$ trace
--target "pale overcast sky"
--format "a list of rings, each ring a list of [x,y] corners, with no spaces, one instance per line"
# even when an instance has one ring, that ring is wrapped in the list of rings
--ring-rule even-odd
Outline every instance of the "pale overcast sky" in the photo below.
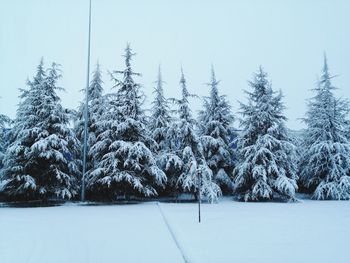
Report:
[[[137,80],[143,84],[143,90],[148,96],[147,107],[150,101],[159,62],[162,66],[163,78],[167,83],[165,87],[166,95],[172,97],[180,95],[179,88],[180,66],[183,65],[190,92],[205,96],[208,92],[208,87],[204,84],[210,79],[210,64],[214,64],[217,76],[221,80],[220,93],[227,94],[235,111],[237,110],[237,100],[246,101],[242,90],[248,88],[247,81],[261,64],[267,71],[275,89],[281,89],[285,96],[286,112],[289,128],[296,129],[303,127],[298,119],[304,116],[306,105],[306,99],[312,95],[311,91],[322,67],[323,51],[327,52],[331,72],[339,76],[333,80],[338,89],[337,95],[350,98],[350,1],[330,0],[269,1],[179,0],[175,1],[155,0],[146,1],[136,0],[92,0],[92,31],[91,64],[94,65],[98,59],[104,72],[105,90],[109,92],[111,85],[107,70],[123,69],[122,56],[127,41],[138,55],[134,59],[134,69],[144,75]],[[67,90],[61,94],[64,107],[76,108],[83,95],[79,91],[85,86],[86,71],[88,0],[0,0],[0,112],[14,117],[18,100],[18,89],[24,87],[26,78],[31,78],[42,55],[47,64],[56,61],[62,65],[63,75],[60,85]],[[201,102],[192,100],[194,112],[200,108]]]

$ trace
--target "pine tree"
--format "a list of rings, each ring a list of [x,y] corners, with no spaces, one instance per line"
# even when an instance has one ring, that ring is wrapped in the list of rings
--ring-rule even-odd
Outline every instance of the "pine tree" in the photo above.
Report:
[[[350,199],[350,179],[349,175],[350,163],[350,145],[347,136],[347,125],[346,116],[349,111],[348,103],[340,99],[336,99],[333,93],[334,87],[331,82],[332,77],[329,72],[326,56],[325,56],[321,78],[315,91],[316,95],[309,101],[306,117],[304,120],[307,126],[304,136],[302,147],[303,150],[300,165],[302,185],[307,188],[309,192],[313,192],[313,198],[318,199]]]
[[[14,123],[12,135],[13,140],[6,153],[4,163],[3,177],[5,181],[4,191],[11,199],[20,200],[26,200],[37,199],[46,200],[53,197],[66,198],[72,198],[77,192],[77,185],[76,178],[79,172],[73,158],[77,153],[77,141],[72,131],[67,127],[68,123],[68,117],[66,112],[60,104],[60,100],[55,90],[61,89],[57,87],[56,83],[60,76],[59,70],[57,64],[53,63],[51,68],[46,72],[41,61],[37,69],[37,73],[33,81],[28,81],[29,89],[23,90],[21,96],[22,100],[17,111],[17,117]]]
[[[0,114],[0,172],[3,166],[3,160],[6,149],[8,145],[9,139],[9,135],[8,128],[11,123],[11,120],[6,115]],[[1,176],[0,177],[0,182],[1,180]],[[1,175],[1,171],[0,174]]]
[[[168,166],[174,166],[181,167],[181,172],[177,180],[176,184],[180,192],[196,195],[200,177],[202,195],[212,202],[216,200],[221,195],[221,191],[218,185],[213,181],[213,177],[211,169],[208,166],[203,154],[203,148],[195,130],[196,123],[192,116],[191,110],[189,106],[189,99],[192,95],[188,92],[185,78],[182,70],[181,75],[180,84],[182,91],[182,98],[178,100],[174,100],[179,108],[178,110],[179,118],[177,122],[173,124],[168,133],[168,138],[170,145],[170,149],[176,154],[178,158],[173,158]]]
[[[227,101],[225,96],[220,96],[219,94],[218,87],[219,81],[216,80],[214,69],[212,66],[211,82],[207,84],[210,86],[210,96],[205,98],[204,99],[204,109],[199,112],[199,128],[200,139],[203,146],[204,154],[207,164],[213,172],[213,176],[216,183],[220,186],[222,190],[232,190],[232,180],[229,174],[232,174],[233,166],[233,152],[231,148],[232,125],[234,119],[231,112],[231,108]]]
[[[103,131],[103,127],[99,126],[100,121],[103,113],[105,109],[105,102],[106,98],[103,95],[103,84],[99,62],[96,65],[95,71],[93,72],[92,79],[89,86],[88,93],[88,121],[87,125],[88,129],[87,153],[87,171],[91,170],[94,166],[94,158],[89,151],[92,145],[94,145],[97,139],[97,136]],[[86,103],[82,102],[79,108],[77,118],[75,125],[75,131],[76,135],[80,142],[81,148],[81,154],[79,159],[82,160],[83,147],[84,139],[84,112],[85,104]],[[86,89],[84,89],[84,94]]]
[[[152,138],[157,144],[157,148],[155,152],[155,156],[157,160],[157,164],[160,169],[166,174],[167,178],[167,183],[165,189],[160,189],[160,194],[171,195],[176,195],[176,184],[178,176],[181,172],[182,164],[181,160],[172,152],[170,147],[168,138],[169,134],[168,133],[173,122],[173,119],[170,113],[170,109],[168,99],[165,98],[163,86],[164,82],[162,78],[160,66],[158,72],[158,76],[156,84],[154,91],[155,97],[152,103],[151,115],[149,119],[149,123],[148,127]]]
[[[242,131],[238,140],[238,163],[234,171],[234,188],[236,196],[241,200],[250,201],[258,201],[275,199],[290,200],[294,199],[295,193],[297,187],[296,182],[295,147],[291,142],[286,129],[285,124],[286,117],[283,114],[284,106],[282,102],[282,95],[273,91],[270,84],[267,79],[267,75],[260,66],[259,71],[254,75],[254,79],[249,83],[253,90],[252,92],[246,91],[249,100],[247,104],[241,104],[241,113],[243,118],[241,122]]]
[[[163,86],[164,82],[162,79],[161,70],[159,66],[158,74],[158,78],[156,82],[156,86],[154,90],[155,97],[153,103],[152,111],[149,123],[149,127],[151,134],[152,139],[157,143],[158,147],[158,152],[162,152],[162,151],[166,150],[166,141],[167,131],[169,127],[171,121],[171,117],[169,111],[168,99],[167,101],[166,97],[165,99]]]
[[[96,123],[97,130],[95,132],[96,139],[94,143],[89,146],[88,156],[92,158],[89,161],[91,167],[88,167],[85,180],[87,185],[86,193],[89,200],[113,200],[116,194],[114,190],[102,183],[100,181],[99,177],[102,177],[104,173],[104,169],[100,169],[100,163],[104,156],[110,152],[110,145],[117,140],[117,125],[119,122],[117,113],[118,107],[116,103],[117,93],[109,93],[105,95],[101,110],[102,112],[100,118]]]
[[[131,67],[131,59],[135,55],[128,44],[125,50],[125,59],[126,69],[122,71],[115,71],[111,74],[118,90],[115,96],[110,96],[115,100],[110,102],[108,111],[102,118],[102,125],[105,129],[91,149],[91,154],[101,156],[95,169],[89,174],[88,185],[91,191],[99,192],[102,191],[107,198],[114,198],[120,196],[130,197],[137,196],[153,196],[158,194],[154,187],[164,185],[166,178],[165,174],[157,167],[155,159],[151,150],[156,144],[149,135],[146,128],[146,120],[144,112],[141,107],[142,99],[140,92],[140,85],[134,82],[134,76],[141,76],[133,71]],[[123,79],[115,78],[121,74]]]

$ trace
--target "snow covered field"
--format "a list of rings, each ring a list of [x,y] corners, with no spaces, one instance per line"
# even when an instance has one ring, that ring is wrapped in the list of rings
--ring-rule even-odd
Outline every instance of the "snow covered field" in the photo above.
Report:
[[[341,263],[350,262],[349,250],[350,222],[350,201],[304,201],[300,203],[242,203],[224,199],[218,205],[202,204],[202,223],[197,223],[197,204],[147,203],[130,205],[88,206],[67,205],[59,207],[39,208],[0,208],[0,263],[31,262],[35,263],[68,262],[80,263],[95,262],[186,262],[237,262],[241,263],[248,262],[296,262]],[[172,231],[176,240],[172,238]]]

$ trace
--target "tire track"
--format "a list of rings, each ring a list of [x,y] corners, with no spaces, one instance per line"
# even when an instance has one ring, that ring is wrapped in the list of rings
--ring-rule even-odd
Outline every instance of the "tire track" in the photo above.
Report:
[[[164,213],[159,202],[157,202],[157,205],[162,216],[164,222],[167,227],[167,228],[170,233],[172,238],[180,252],[185,263],[190,263],[184,252],[175,235]]]

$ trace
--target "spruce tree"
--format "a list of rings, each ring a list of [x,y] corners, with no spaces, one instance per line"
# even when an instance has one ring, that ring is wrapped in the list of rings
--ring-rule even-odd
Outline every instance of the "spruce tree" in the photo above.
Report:
[[[231,112],[231,108],[227,101],[225,96],[219,95],[218,87],[219,81],[216,80],[214,69],[212,66],[211,76],[211,80],[208,84],[210,87],[210,96],[205,98],[204,99],[203,109],[199,113],[199,128],[200,140],[202,144],[205,158],[208,165],[213,172],[213,176],[216,183],[220,186],[222,190],[232,190],[232,178],[228,175],[232,174],[233,166],[233,152],[231,146],[231,138],[233,131],[232,126],[234,119]]]
[[[167,144],[166,139],[168,129],[171,121],[171,117],[169,112],[169,108],[168,101],[164,95],[164,91],[163,87],[164,81],[162,80],[162,76],[160,66],[158,72],[158,77],[156,83],[154,91],[155,96],[154,100],[152,104],[151,114],[149,124],[149,131],[150,129],[152,139],[157,143],[158,147],[158,152],[161,152],[167,149],[166,144]]]
[[[43,66],[43,61],[41,61],[37,69],[37,73],[33,80],[28,82],[29,88],[21,91],[21,96],[22,100],[17,111],[17,115],[11,136],[13,140],[6,152],[4,163],[3,177],[5,181],[4,192],[9,198],[17,200],[24,200],[39,199],[44,200],[55,197],[66,199],[72,198],[77,192],[77,180],[78,170],[74,160],[78,150],[78,143],[74,134],[67,126],[69,121],[66,111],[60,104],[60,99],[55,91],[62,88],[57,87],[57,81],[61,77],[57,64],[53,63],[51,68],[46,71]]]
[[[249,83],[253,91],[251,92],[245,91],[248,95],[248,104],[241,103],[241,125],[242,131],[239,136],[238,141],[238,163],[234,171],[234,191],[238,199],[246,201],[258,201],[275,199],[288,200],[293,200],[297,187],[296,183],[295,146],[292,144],[287,132],[285,125],[286,118],[283,113],[284,107],[281,92],[276,94],[272,89],[271,85],[267,79],[267,75],[260,66],[259,71],[255,74],[253,80]]]
[[[112,189],[99,181],[99,177],[103,175],[104,170],[100,169],[100,163],[104,156],[110,152],[110,145],[117,140],[117,125],[119,121],[117,113],[118,109],[117,103],[117,94],[112,92],[104,95],[100,118],[96,123],[96,127],[99,127],[95,131],[95,142],[90,145],[88,150],[89,164],[85,178],[87,187],[86,192],[88,200],[111,200],[115,199],[116,193],[112,187]]]
[[[350,199],[350,179],[349,175],[350,163],[350,145],[347,136],[347,123],[346,116],[349,110],[348,103],[340,99],[336,99],[333,93],[335,88],[331,82],[332,77],[329,71],[326,57],[325,55],[323,68],[321,77],[315,90],[316,95],[309,101],[306,117],[304,120],[307,126],[304,136],[302,147],[302,155],[300,163],[300,172],[301,176],[300,180],[302,184],[309,192],[313,193],[313,198],[318,199]]]
[[[102,191],[106,198],[115,198],[119,196],[129,197],[138,196],[153,196],[158,195],[155,187],[164,185],[166,180],[165,174],[157,167],[155,159],[151,150],[156,144],[150,137],[146,128],[146,120],[144,112],[141,107],[142,101],[142,96],[140,92],[140,85],[134,81],[134,76],[140,76],[140,74],[133,71],[131,65],[131,60],[134,55],[128,43],[124,54],[126,68],[122,71],[115,71],[111,74],[118,90],[115,96],[110,96],[115,100],[110,102],[108,111],[102,118],[102,123],[106,130],[101,134],[90,150],[93,155],[100,156],[96,168],[89,174],[88,185],[91,191]],[[122,75],[121,80],[115,75]]]
[[[207,198],[211,202],[215,201],[221,195],[221,191],[218,185],[214,181],[212,171],[208,166],[204,157],[202,145],[196,133],[196,123],[192,115],[189,105],[189,98],[192,96],[188,91],[184,75],[182,70],[181,75],[180,84],[182,92],[182,97],[178,100],[174,100],[179,107],[178,112],[179,118],[177,122],[172,125],[168,133],[168,138],[171,150],[176,153],[178,158],[173,158],[171,161],[172,166],[181,167],[181,172],[177,180],[176,185],[181,193],[188,193],[197,196],[198,185],[201,181],[201,187],[202,195]]]
[[[9,139],[9,126],[11,122],[10,117],[9,119],[6,115],[0,114],[0,182],[1,180],[1,170],[3,166],[3,160],[6,149],[8,145]]]
[[[88,121],[87,125],[88,129],[87,154],[87,171],[91,170],[94,166],[94,158],[89,151],[92,145],[94,145],[97,139],[97,136],[103,131],[103,127],[99,126],[102,114],[105,110],[105,102],[106,98],[103,95],[103,84],[99,62],[98,64],[97,62],[95,70],[92,75],[92,79],[89,86],[88,91]],[[84,137],[84,116],[85,104],[86,103],[82,102],[79,108],[77,118],[75,125],[75,131],[76,135],[80,142],[81,148],[80,152],[79,159],[82,160]],[[84,95],[86,89],[84,89]]]
[[[155,156],[157,160],[157,164],[160,169],[166,174],[167,178],[167,183],[165,189],[160,189],[162,194],[169,195],[176,195],[176,185],[177,179],[181,171],[182,165],[182,161],[172,152],[171,147],[168,139],[170,128],[173,122],[173,119],[170,112],[169,101],[165,98],[163,86],[164,82],[162,78],[160,67],[159,67],[157,80],[156,85],[154,91],[155,96],[152,104],[151,115],[149,119],[149,123],[148,127],[152,138],[157,144],[157,148],[155,151]]]
[[[2,191],[7,185],[6,193],[9,197],[9,191],[12,190],[13,199],[36,199],[36,184],[35,180],[27,171],[29,167],[26,156],[26,153],[30,151],[30,146],[34,143],[34,139],[31,130],[37,125],[38,121],[36,114],[33,114],[35,106],[37,106],[40,93],[40,87],[44,85],[46,76],[42,59],[38,66],[36,75],[33,79],[33,81],[27,81],[27,85],[30,89],[20,89],[20,98],[21,100],[18,106],[16,117],[13,128],[10,135],[11,140],[9,146],[6,151],[3,162],[4,168],[1,173],[2,177]],[[11,186],[6,184],[11,183]],[[9,189],[10,186],[13,189]]]

